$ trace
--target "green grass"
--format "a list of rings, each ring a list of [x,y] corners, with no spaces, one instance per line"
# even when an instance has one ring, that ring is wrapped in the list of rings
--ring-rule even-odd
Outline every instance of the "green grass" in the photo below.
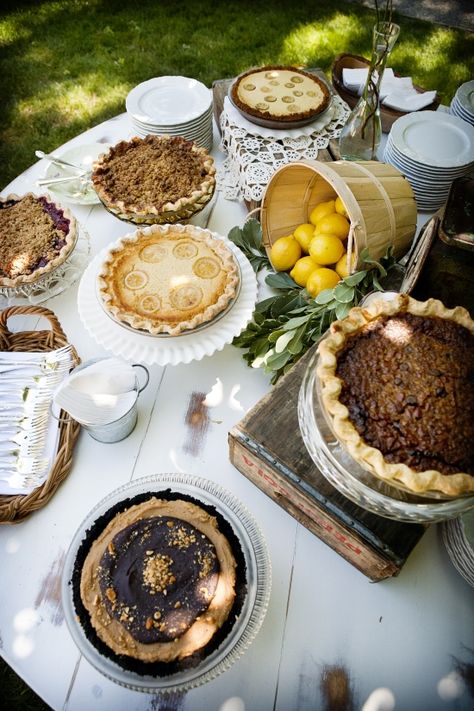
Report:
[[[329,70],[334,56],[346,51],[369,56],[374,13],[362,6],[337,0],[302,0],[298,2],[243,0],[237,3],[202,0],[187,2],[176,0],[142,0],[138,2],[103,0],[45,0],[10,2],[4,1],[0,24],[0,94],[3,98],[0,143],[0,189],[35,160],[34,149],[51,150],[88,128],[125,110],[124,103],[128,91],[139,82],[158,75],[177,74],[196,77],[210,87],[215,79],[233,76],[249,67],[269,63],[295,63]],[[401,33],[390,60],[392,67],[425,88],[438,90],[444,103],[449,103],[457,87],[473,75],[474,35],[398,16],[394,18],[401,26]]]

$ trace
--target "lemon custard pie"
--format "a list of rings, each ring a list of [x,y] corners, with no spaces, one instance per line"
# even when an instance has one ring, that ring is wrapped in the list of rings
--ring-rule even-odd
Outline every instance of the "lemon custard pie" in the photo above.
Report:
[[[0,286],[13,288],[34,282],[63,263],[73,250],[77,240],[78,230],[76,220],[69,210],[58,205],[48,196],[37,196],[31,193],[20,196],[12,194],[0,199]]]
[[[191,225],[154,225],[124,237],[110,249],[99,271],[98,279],[99,293],[104,308],[117,321],[150,333],[177,335],[211,321],[227,308],[236,295],[239,282],[239,270],[232,251],[225,243],[210,232]]]
[[[300,69],[293,67],[276,65],[250,70],[239,76],[232,86],[231,91],[231,97],[234,104],[242,111],[256,118],[282,122],[282,124],[306,119],[310,120],[320,114],[328,107],[330,100],[330,91],[324,82],[316,76]]]
[[[376,300],[366,308],[353,308],[345,319],[334,323],[319,345],[319,360],[317,372],[321,389],[322,405],[336,435],[355,460],[378,477],[415,493],[433,492],[450,497],[474,493],[474,322],[464,308],[447,309],[441,302],[434,299],[419,302],[406,295],[399,295],[391,301]]]
[[[212,198],[216,185],[214,160],[204,148],[182,137],[150,135],[144,138],[135,137],[128,141],[121,141],[98,159],[92,174],[92,181],[97,194],[107,209],[123,219],[138,223],[171,223],[189,218],[204,207]]]

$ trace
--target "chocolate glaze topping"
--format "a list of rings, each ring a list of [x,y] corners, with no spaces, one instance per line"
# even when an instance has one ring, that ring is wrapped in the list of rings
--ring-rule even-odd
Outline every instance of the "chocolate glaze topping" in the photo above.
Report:
[[[219,566],[214,546],[206,536],[184,521],[165,516],[143,519],[119,532],[101,559],[99,580],[104,602],[109,615],[116,618],[136,640],[143,643],[166,642],[180,637],[208,607],[214,595],[218,580]]]
[[[348,408],[350,420],[366,443],[382,451],[387,461],[406,464],[416,471],[434,469],[448,475],[458,472],[474,473],[474,336],[464,327],[452,321],[436,317],[422,317],[407,313],[392,317],[380,318],[350,338],[338,359],[337,374],[343,383],[340,399]]]

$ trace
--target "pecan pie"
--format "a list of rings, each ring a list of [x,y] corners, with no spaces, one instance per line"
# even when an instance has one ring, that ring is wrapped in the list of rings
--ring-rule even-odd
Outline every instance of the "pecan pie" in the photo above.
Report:
[[[91,624],[100,639],[113,653],[148,663],[164,662],[168,663],[187,658],[205,647],[227,620],[236,598],[236,573],[237,563],[228,539],[220,529],[220,521],[196,502],[181,499],[169,500],[151,497],[114,515],[99,535],[92,540],[80,571],[80,597]]]
[[[439,301],[432,299],[422,303],[404,295],[399,295],[392,301],[377,300],[367,308],[354,308],[345,319],[334,323],[319,346],[320,357],[317,371],[321,387],[322,404],[337,436],[354,458],[378,477],[413,492],[438,492],[449,497],[474,493],[474,322],[462,306],[449,310]]]
[[[39,196],[29,193],[21,197],[13,194],[0,199],[0,287],[15,287],[34,282],[63,263],[74,248],[77,238],[77,223],[70,211],[56,204],[47,196]]]
[[[236,294],[239,281],[239,272],[233,253],[225,243],[210,232],[191,225],[153,225],[121,238],[110,250],[99,272],[99,291],[104,307],[117,321],[154,334],[165,333],[176,335],[212,320],[227,307]]]
[[[242,112],[258,119],[270,120],[285,123],[307,120],[311,120],[321,113],[328,107],[330,100],[330,91],[324,82],[315,76],[298,68],[278,65],[264,67],[250,70],[239,76],[231,87],[231,98],[233,102]]]
[[[179,136],[162,136],[150,135],[144,138],[135,137],[128,141],[122,141],[108,150],[94,166],[92,181],[97,194],[107,209],[122,219],[140,224],[172,223],[189,218],[203,208],[212,198],[215,188],[215,168],[213,159],[205,149]]]

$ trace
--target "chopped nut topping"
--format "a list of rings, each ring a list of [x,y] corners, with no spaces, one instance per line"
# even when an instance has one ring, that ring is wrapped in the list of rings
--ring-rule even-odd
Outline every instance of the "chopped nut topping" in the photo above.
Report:
[[[107,588],[106,591],[106,595],[110,602],[112,602],[112,603],[116,601],[116,594],[115,590],[112,589],[114,588]]]
[[[149,556],[145,563],[143,571],[143,580],[145,585],[150,588],[151,595],[159,591],[166,595],[167,593],[166,587],[174,583],[176,579],[171,570],[173,560],[168,556],[159,554]]]

